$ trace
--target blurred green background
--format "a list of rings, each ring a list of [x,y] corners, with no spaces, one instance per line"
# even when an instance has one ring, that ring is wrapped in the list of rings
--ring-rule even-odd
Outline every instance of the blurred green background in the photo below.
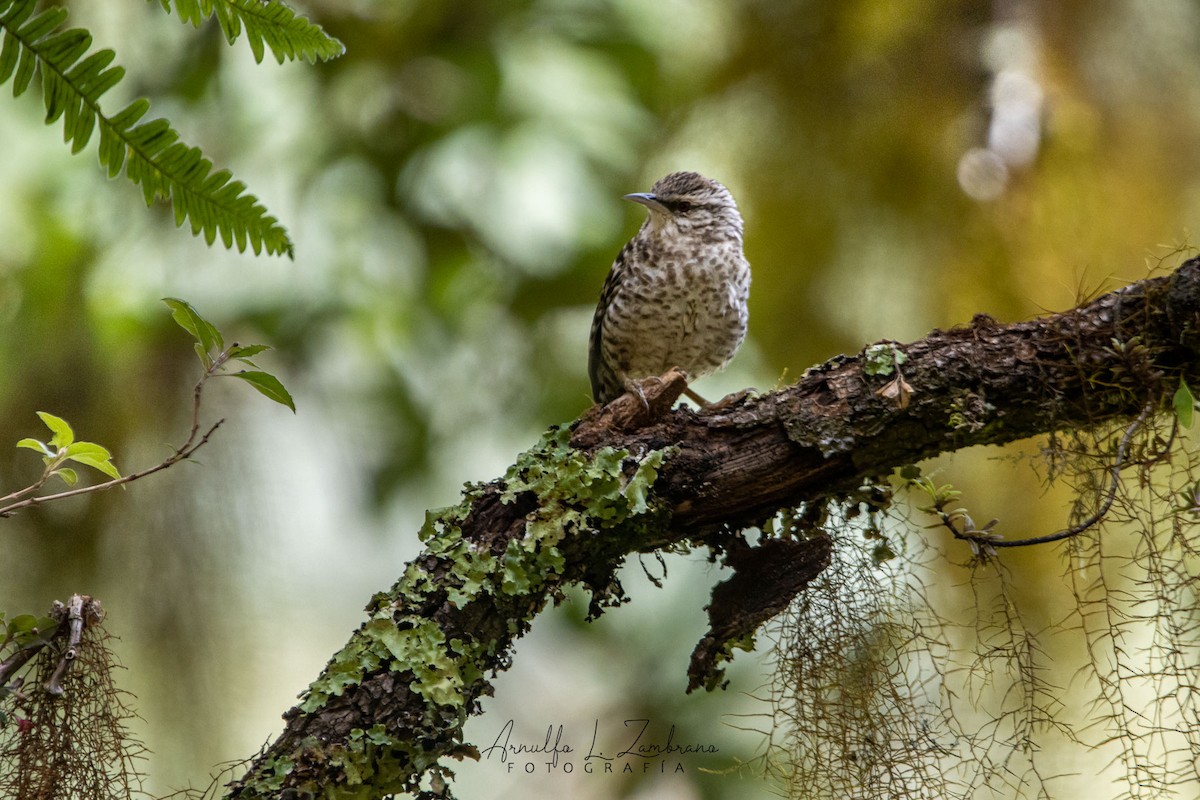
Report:
[[[70,4],[73,23],[87,26],[129,72],[105,107],[142,94],[220,166],[229,166],[292,232],[295,262],[206,249],[123,181],[107,182],[89,155],[71,158],[33,92],[0,106],[0,443],[42,434],[37,409],[67,417],[81,437],[110,446],[124,472],[156,462],[186,435],[196,357],[158,298],[185,297],[232,338],[275,346],[262,362],[293,390],[296,417],[240,386],[213,385],[204,414],[228,420],[197,460],[116,492],[57,504],[3,521],[0,609],[36,612],[76,591],[102,599],[139,709],[153,791],[203,785],[219,763],[248,756],[280,728],[279,716],[354,628],[371,593],[391,583],[414,553],[424,509],[454,503],[462,482],[492,479],[548,425],[573,419],[589,405],[585,346],[592,309],[611,260],[643,216],[619,198],[676,169],[694,169],[723,181],[741,204],[753,274],[750,339],[729,370],[697,387],[707,397],[750,385],[766,390],[810,365],[884,337],[906,342],[984,311],[1005,322],[1071,306],[1078,297],[1136,279],[1186,241],[1200,208],[1200,8],[1190,0],[888,0],[476,0],[315,0],[297,5],[347,45],[347,55],[329,64],[256,65],[243,41],[230,49],[213,24],[197,32],[140,0]],[[462,797],[767,797],[770,787],[754,774],[708,775],[761,752],[768,708],[752,696],[771,676],[765,654],[740,658],[728,693],[685,697],[687,653],[706,627],[701,609],[720,574],[700,553],[670,559],[665,589],[655,590],[636,563],[625,572],[632,603],[587,626],[577,603],[544,614],[467,733],[485,747],[511,718],[521,741],[540,741],[549,724],[586,746],[595,721],[615,732],[626,718],[646,717],[683,739],[719,743],[720,756],[685,761],[685,775],[512,774],[495,760],[460,766]],[[1034,473],[984,451],[943,460],[942,473],[1013,532],[1053,530],[1065,515],[1065,494],[1044,493]],[[1011,556],[1031,617],[1056,618],[1062,563],[1045,552]],[[12,448],[0,460],[2,486],[25,486],[39,470],[35,455]],[[961,607],[962,572],[944,564],[943,602]],[[1061,770],[1097,774],[1108,761],[1085,755]]]

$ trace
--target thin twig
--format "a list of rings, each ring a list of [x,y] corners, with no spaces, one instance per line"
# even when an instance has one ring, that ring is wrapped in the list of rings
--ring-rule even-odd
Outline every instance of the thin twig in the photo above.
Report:
[[[48,482],[52,475],[52,471],[47,469],[36,483],[0,498],[0,503],[6,503],[17,500],[37,491]]]
[[[53,696],[60,696],[64,694],[63,681],[68,670],[78,655],[78,649],[82,636],[84,625],[84,617],[83,613],[84,601],[83,596],[76,594],[71,597],[66,607],[66,621],[69,633],[67,644],[52,675],[46,684],[46,690]]]
[[[1086,519],[1068,528],[1051,534],[1014,540],[1004,540],[988,532],[989,525],[982,531],[961,532],[954,523],[953,516],[939,509],[938,513],[944,526],[957,538],[965,540],[984,548],[1019,547],[1049,543],[1069,538],[1084,532],[1098,524],[1107,514],[1114,502],[1120,483],[1120,474],[1125,465],[1132,438],[1145,422],[1154,406],[1148,404],[1140,414],[1127,428],[1119,444],[1115,460],[1109,471],[1110,484],[1100,507]]]

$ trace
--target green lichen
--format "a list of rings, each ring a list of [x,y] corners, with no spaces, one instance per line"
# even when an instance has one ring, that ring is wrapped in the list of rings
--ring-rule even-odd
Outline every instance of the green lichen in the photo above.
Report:
[[[733,661],[734,651],[739,650],[752,653],[757,645],[755,633],[752,631],[741,637],[724,641],[714,655],[712,667],[705,677],[703,686],[706,692],[712,692],[723,687],[726,683],[725,678],[725,670],[718,665]]]
[[[412,745],[398,740],[388,732],[385,726],[377,724],[367,729],[356,728],[350,732],[346,744],[333,754],[331,761],[340,766],[345,777],[345,784],[339,787],[335,797],[347,800],[358,798],[366,800],[380,796],[381,791],[389,793],[404,790],[407,782],[406,768],[412,749]],[[326,796],[332,796],[327,790]]]
[[[556,428],[545,434],[538,447],[522,455],[503,478],[505,489],[501,499],[510,503],[522,492],[533,492],[540,501],[535,521],[551,521],[564,511],[568,516],[559,527],[569,531],[585,518],[600,527],[610,527],[623,521],[631,515],[647,513],[648,492],[671,449],[652,451],[638,458],[625,450],[603,448],[591,454],[570,448],[570,429]],[[544,536],[548,529],[543,527],[537,535]]]
[[[952,393],[948,417],[948,425],[957,432],[975,434],[986,429],[993,429],[1000,426],[1000,421],[996,415],[996,407],[979,394],[965,389],[955,389]]]
[[[391,671],[409,671],[415,676],[409,687],[433,705],[460,707],[463,702],[463,688],[468,682],[463,675],[462,651],[456,654],[448,648],[444,633],[434,620],[409,615],[395,616],[389,605],[377,609],[346,646],[336,654],[321,677],[311,685],[300,709],[309,712],[319,709],[330,697],[342,695],[346,688],[361,682],[365,675],[377,671],[386,664]],[[469,674],[472,679],[478,675],[478,669]]]
[[[409,564],[393,588],[375,595],[367,609],[369,617],[306,692],[299,710],[311,714],[368,677],[384,671],[412,677],[407,686],[426,702],[422,729],[443,732],[435,742],[422,742],[413,730],[394,737],[383,725],[353,730],[345,742],[334,745],[312,742],[297,749],[339,767],[345,780],[323,784],[317,793],[327,798],[364,798],[411,790],[425,772],[443,773],[437,758],[452,754],[470,703],[485,682],[484,668],[495,666],[497,650],[508,645],[484,634],[448,637],[436,619],[427,617],[428,609],[449,606],[460,609],[478,601],[522,610],[508,619],[507,637],[518,635],[533,616],[568,581],[565,548],[573,537],[606,532],[605,544],[613,549],[615,567],[629,540],[661,525],[666,512],[655,506],[652,487],[671,449],[637,455],[608,447],[589,454],[572,448],[568,428],[552,428],[534,448],[522,454],[499,482],[466,486],[461,504],[428,513],[419,534],[426,551]],[[501,503],[528,505],[523,533],[506,541],[480,542],[463,536],[463,523],[478,503],[498,494]],[[265,760],[244,783],[249,796],[279,788],[295,762],[276,757]]]
[[[283,788],[286,778],[295,769],[295,759],[289,754],[272,755],[258,764],[254,772],[243,779],[243,797],[257,797],[262,796],[277,797]],[[305,741],[304,747],[311,747],[316,744],[315,739],[309,739]]]
[[[631,521],[640,517],[645,526],[651,526],[657,515],[651,505],[650,490],[670,449],[653,451],[637,457],[624,450],[605,448],[589,454],[570,447],[570,431],[565,428],[554,428],[544,435],[538,446],[522,455],[502,479],[501,501],[510,504],[529,494],[536,496],[536,506],[527,516],[524,536],[509,542],[502,559],[503,575],[499,590],[504,594],[519,595],[537,591],[549,581],[554,581],[564,572],[565,560],[559,546],[568,536],[587,531],[610,531],[620,526],[628,526],[630,534],[635,534],[641,526],[629,526]]]
[[[871,345],[864,349],[862,372],[866,375],[888,376],[907,361],[907,355],[900,350],[894,343],[884,342]]]

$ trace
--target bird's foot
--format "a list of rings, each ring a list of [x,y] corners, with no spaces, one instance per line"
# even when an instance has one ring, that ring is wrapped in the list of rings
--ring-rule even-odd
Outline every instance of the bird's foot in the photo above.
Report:
[[[603,431],[620,430],[632,430],[651,424],[670,413],[671,408],[686,388],[686,374],[676,367],[661,375],[638,380],[625,381],[625,393],[605,405],[596,405],[578,422],[572,437],[572,445],[579,447],[589,446],[601,440]]]
[[[665,379],[670,373],[664,376],[651,376],[641,379],[625,379],[624,384],[625,392],[639,398],[644,411],[649,414],[652,410],[649,397],[656,397],[661,394]],[[684,392],[688,391],[685,387]]]

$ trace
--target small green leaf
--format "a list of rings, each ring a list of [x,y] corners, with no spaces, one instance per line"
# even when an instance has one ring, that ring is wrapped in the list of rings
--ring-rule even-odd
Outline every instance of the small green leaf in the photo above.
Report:
[[[78,482],[78,475],[75,470],[67,467],[62,467],[52,472],[51,475],[59,477],[69,486],[75,486]]]
[[[217,328],[207,321],[188,303],[180,298],[163,298],[164,303],[172,309],[172,315],[177,324],[196,338],[206,354],[216,351],[221,351],[224,347],[223,338]]]
[[[74,440],[74,434],[69,424],[61,418],[46,412],[38,411],[37,414],[52,432],[53,435],[49,443],[50,447],[56,449],[70,445]]]
[[[13,641],[21,649],[41,642],[48,642],[52,640],[60,625],[58,621],[49,617],[36,618],[32,615],[23,614],[15,617],[8,627],[8,639]]]
[[[77,460],[82,456],[86,456],[92,458],[102,460],[107,460],[111,458],[111,453],[105,447],[91,442],[81,441],[72,444],[65,449],[65,455],[69,458]]]
[[[1185,428],[1190,429],[1194,421],[1195,398],[1185,380],[1181,378],[1179,386],[1173,397],[1173,406],[1175,415],[1180,425]]]
[[[251,357],[272,348],[266,345],[257,344],[255,345],[236,346],[231,349],[229,354],[231,358],[246,360]]]
[[[35,624],[35,628],[44,636],[53,632],[59,627],[59,621],[51,617],[45,616],[36,619]]]
[[[15,445],[19,448],[25,448],[34,450],[45,456],[53,457],[56,452],[43,442],[30,438],[23,438]]]
[[[206,370],[211,368],[213,363],[212,358],[199,341],[194,344],[194,349]]]
[[[921,477],[921,469],[916,465],[911,464],[900,467],[899,474],[902,479],[910,481],[915,481]]]
[[[260,393],[274,401],[289,407],[295,414],[295,405],[291,396],[279,380],[269,373],[258,371],[242,371],[235,373],[230,373],[231,377],[240,379],[250,384]]]
[[[102,472],[112,478],[117,479],[121,477],[119,472],[111,462],[111,454],[107,449],[100,445],[89,442],[77,442],[66,448],[66,457],[70,460],[95,469]]]
[[[109,461],[99,461],[83,457],[69,459],[82,465],[91,467],[103,473],[113,479],[119,479],[121,476],[116,467]]]

